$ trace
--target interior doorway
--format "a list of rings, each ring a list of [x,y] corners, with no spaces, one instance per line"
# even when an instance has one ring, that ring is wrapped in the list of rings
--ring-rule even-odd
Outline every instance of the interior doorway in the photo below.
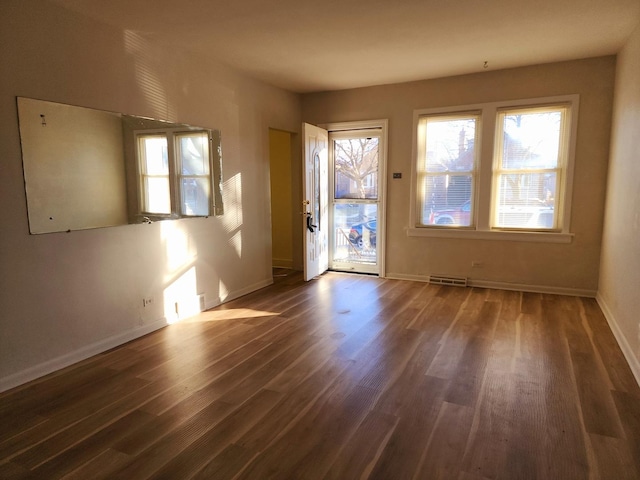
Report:
[[[301,262],[295,262],[295,247],[294,224],[298,216],[293,216],[295,193],[293,187],[298,177],[292,160],[293,134],[289,132],[275,129],[269,129],[270,188],[271,196],[272,265],[274,267],[291,269]]]

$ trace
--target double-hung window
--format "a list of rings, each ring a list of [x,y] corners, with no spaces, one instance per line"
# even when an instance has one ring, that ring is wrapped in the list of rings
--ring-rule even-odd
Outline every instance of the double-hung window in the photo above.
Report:
[[[476,179],[477,136],[479,132],[479,113],[462,113],[450,115],[427,115],[419,118],[418,133],[417,187],[419,193],[417,201],[418,225],[422,226],[433,225],[445,227],[468,227],[474,224],[473,214],[474,194]]]
[[[492,226],[496,228],[539,230],[557,230],[560,224],[560,220],[555,199],[562,201],[567,160],[567,127],[568,105],[554,105],[548,106],[497,110],[496,137],[493,186]]]
[[[514,240],[568,242],[571,237],[569,227],[578,101],[576,95],[414,111],[414,163],[412,180],[413,202],[409,236],[449,236],[463,238],[506,238]]]
[[[140,213],[144,215],[163,216],[209,216],[212,208],[212,163],[209,131],[204,130],[187,132],[168,130],[137,134],[140,187]]]

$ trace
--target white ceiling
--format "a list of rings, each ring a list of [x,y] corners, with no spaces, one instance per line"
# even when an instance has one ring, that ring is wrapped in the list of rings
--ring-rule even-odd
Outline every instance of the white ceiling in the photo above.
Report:
[[[378,0],[327,0],[320,2],[308,0],[51,0],[69,9],[159,42],[168,42],[185,47],[232,66],[268,83],[296,92],[332,90],[433,78],[482,71],[485,60],[489,70],[612,54],[618,51],[640,20],[640,0]]]

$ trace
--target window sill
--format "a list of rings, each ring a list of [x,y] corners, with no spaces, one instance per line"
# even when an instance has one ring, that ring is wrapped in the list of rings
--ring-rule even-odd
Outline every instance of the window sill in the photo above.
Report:
[[[412,237],[451,238],[478,240],[490,240],[531,242],[542,243],[556,243],[567,244],[572,242],[574,234],[570,233],[548,232],[531,232],[509,231],[486,231],[463,229],[435,228],[407,228],[407,236]]]

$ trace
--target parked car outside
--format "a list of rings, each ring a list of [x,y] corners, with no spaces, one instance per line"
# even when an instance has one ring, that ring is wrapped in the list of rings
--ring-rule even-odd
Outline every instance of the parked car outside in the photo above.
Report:
[[[377,239],[377,218],[369,221],[352,225],[349,234],[349,238],[350,242],[361,250],[364,246],[363,229],[368,230],[369,234],[369,238],[370,246],[374,248],[376,247]]]
[[[434,225],[468,226],[470,225],[471,213],[471,201],[467,201],[459,206],[455,207],[440,209],[432,211],[429,217],[429,224]]]

